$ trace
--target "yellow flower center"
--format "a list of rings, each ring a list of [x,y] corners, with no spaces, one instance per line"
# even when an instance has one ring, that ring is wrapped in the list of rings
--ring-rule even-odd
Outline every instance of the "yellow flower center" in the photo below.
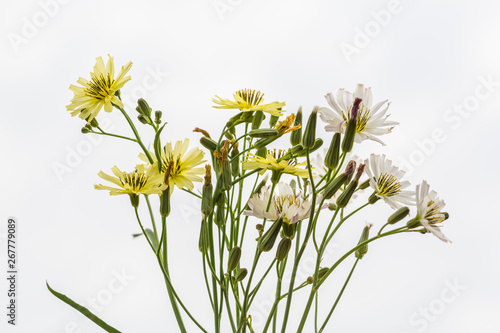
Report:
[[[135,171],[136,172],[127,173],[123,173],[123,174],[120,178],[122,185],[129,185],[131,188],[133,192],[139,191],[144,187],[148,180],[148,179],[147,175],[143,173],[139,173]]]
[[[274,205],[275,209],[279,211],[280,213],[283,212],[283,207],[285,202],[289,202],[288,206],[295,204],[298,206],[301,204],[300,199],[293,195],[281,195],[283,196],[278,196],[274,198]]]
[[[98,76],[93,76],[89,84],[89,88],[85,89],[87,96],[102,100],[114,95],[115,91],[111,87],[114,82],[114,78],[113,80],[108,73],[105,77],[102,73]]]
[[[436,206],[427,211],[427,212],[425,216],[425,219],[429,221],[430,225],[431,224],[439,223],[444,221],[444,217],[439,210],[438,206]],[[428,207],[432,206],[435,202],[431,200],[430,200],[427,205]]]
[[[235,94],[239,97],[245,102],[243,103],[239,102],[238,104],[240,104],[241,108],[251,108],[255,106],[260,104],[262,102],[264,94],[263,94],[259,91],[247,89],[238,90]]]
[[[400,184],[395,176],[387,173],[381,174],[377,181],[377,186],[379,190],[379,194],[383,196],[388,196],[386,197],[394,196],[400,193],[401,191],[401,184]]]
[[[165,172],[167,168],[171,161],[173,161],[173,165],[170,171],[170,175],[169,176],[170,178],[174,178],[182,172],[182,164],[181,155],[179,154],[176,156],[174,156],[173,152],[168,153],[170,154],[165,154],[162,158],[163,163],[162,166],[162,171]]]
[[[358,116],[356,125],[356,130],[359,134],[360,133],[365,129],[368,122],[371,117],[370,114],[370,109],[366,108],[362,103],[358,111]],[[348,116],[342,112],[342,116],[345,121],[346,121],[350,120]]]

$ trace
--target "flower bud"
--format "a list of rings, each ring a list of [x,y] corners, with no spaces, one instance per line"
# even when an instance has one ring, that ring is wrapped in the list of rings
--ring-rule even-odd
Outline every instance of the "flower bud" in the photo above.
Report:
[[[202,253],[207,253],[207,252],[209,248],[208,231],[207,230],[208,226],[207,226],[206,222],[202,221],[201,226],[199,240],[198,247],[199,245],[199,251]]]
[[[146,116],[144,117],[148,118],[151,116],[151,112],[152,110],[149,106],[147,102],[142,98],[139,98],[138,101],[138,106],[136,107],[136,111],[141,115]]]
[[[286,257],[291,247],[292,241],[290,238],[286,237],[283,237],[278,245],[276,253],[276,260],[279,261],[283,261]]]
[[[410,211],[408,207],[404,207],[400,208],[395,212],[388,218],[388,224],[394,224],[400,221],[406,217],[409,213],[409,211]]]
[[[93,118],[90,123],[90,126],[94,127],[98,127],[99,125],[99,124],[96,118]]]
[[[263,186],[265,186],[265,185],[267,181],[267,177],[266,175],[256,187],[253,193],[254,194],[258,194],[260,193]]]
[[[359,189],[362,190],[367,188],[371,185],[370,184],[369,180],[367,180],[365,181],[359,185]]]
[[[337,199],[336,203],[337,207],[343,208],[346,207],[357,187],[358,183],[356,180],[353,180],[345,189],[340,195]]]
[[[257,156],[261,157],[266,158],[267,154],[267,150],[265,146],[258,148],[255,154]]]
[[[340,133],[335,133],[333,137],[329,148],[325,157],[324,162],[325,166],[331,170],[336,168],[339,162],[339,154],[341,137]]]
[[[248,134],[250,137],[255,138],[256,138],[277,137],[279,134],[278,130],[269,128],[266,128],[262,129],[257,129],[251,130]]]
[[[219,226],[223,226],[225,223],[225,205],[217,205],[216,208],[216,210],[214,218],[214,223]]]
[[[292,154],[298,155],[299,156],[303,154],[301,153],[305,153],[304,146],[303,148],[302,144],[299,144],[295,146],[290,150]]]
[[[139,205],[139,195],[135,194],[136,193],[131,193],[130,195],[129,193],[130,201],[131,201],[131,205],[135,208],[137,208]]]
[[[253,117],[252,124],[252,130],[254,130],[260,128],[261,125],[263,120],[265,119],[265,115],[264,115],[263,111],[256,111]]]
[[[259,240],[259,245],[258,243],[259,250],[263,252],[267,252],[271,250],[279,233],[280,229],[282,225],[282,221],[281,219],[277,219],[272,225],[263,235]]]
[[[381,199],[380,198],[376,193],[377,192],[375,192],[371,194],[368,200],[369,203],[372,204],[376,203],[376,202]]]
[[[163,217],[167,217],[170,213],[171,209],[170,200],[170,190],[168,187],[166,190],[162,191],[162,193],[160,196],[160,215]]]
[[[240,282],[244,280],[247,275],[248,272],[246,268],[241,268],[243,269],[239,269],[235,276],[235,280],[238,282]]]
[[[92,131],[91,125],[90,127],[88,124],[86,125],[83,127],[82,126],[81,132],[84,134],[86,134]]]
[[[308,284],[312,284],[314,282],[314,278],[311,276],[310,276],[306,279],[306,283]]]
[[[143,124],[149,124],[149,119],[145,116],[141,114],[137,116],[138,120]]]
[[[304,135],[302,140],[304,148],[309,149],[313,147],[315,143],[316,135],[316,124],[318,108],[319,107],[315,106],[308,120],[308,122],[304,131]]]
[[[290,141],[292,146],[295,146],[301,143],[302,137],[302,127],[291,132],[290,137]],[[302,107],[300,106],[297,112],[294,123],[294,126],[298,126],[302,124]]]
[[[282,226],[282,232],[284,237],[287,237],[293,239],[295,234],[296,228],[297,223],[288,224],[290,223],[283,223]]]
[[[254,148],[258,148],[256,149],[262,148],[266,146],[275,141],[278,137],[265,137],[260,139],[254,143]]]
[[[240,173],[240,162],[238,146],[238,142],[235,142],[231,151],[231,172],[232,176],[236,178]]]
[[[202,191],[202,196],[201,209],[202,213],[206,216],[211,214],[213,210],[212,208],[213,200],[213,187],[211,181],[211,168],[209,164],[208,163],[205,167],[206,171],[204,179],[204,183]]]
[[[334,179],[329,182],[326,186],[324,192],[324,198],[329,199],[335,195],[335,194],[341,187],[343,185],[346,183],[348,176],[344,173],[342,173]]]
[[[272,127],[274,127],[277,123],[279,119],[279,116],[275,116],[273,114],[270,118],[269,126]]]
[[[409,229],[413,229],[422,226],[422,225],[419,219],[415,218],[413,218],[407,222],[407,226]]]
[[[369,231],[372,225],[371,224],[367,224],[364,228],[362,232],[361,236],[359,240],[358,245],[368,240],[369,238]],[[357,259],[362,259],[365,254],[367,253],[368,249],[368,244],[366,244],[362,246],[355,251],[355,255]]]
[[[351,109],[350,119],[348,120],[343,142],[342,143],[342,148],[343,152],[351,152],[354,142],[357,129],[357,121],[359,106],[362,100],[358,98],[356,98]]]
[[[155,120],[154,120],[157,125],[159,125],[161,123],[162,111],[158,110],[156,111],[155,112]]]
[[[318,272],[318,280],[321,280],[324,276],[329,270],[329,268],[327,267],[322,267],[324,268],[320,268]]]
[[[211,151],[212,151],[216,150],[217,146],[217,143],[213,140],[210,138],[203,136],[200,139],[200,144]]]
[[[241,256],[241,248],[237,246],[236,246],[231,249],[228,260],[228,271],[232,271],[236,268],[239,263]]]

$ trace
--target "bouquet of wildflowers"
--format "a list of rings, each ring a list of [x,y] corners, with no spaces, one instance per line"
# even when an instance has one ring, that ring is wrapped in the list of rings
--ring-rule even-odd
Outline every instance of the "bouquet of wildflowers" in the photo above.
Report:
[[[235,110],[224,124],[220,134],[213,136],[203,129],[194,129],[200,136],[200,147],[192,147],[188,139],[164,143],[162,134],[166,124],[161,111],[153,111],[144,99],[138,99],[137,118],[143,129],[154,133],[154,141],[146,145],[120,98],[120,91],[131,78],[127,75],[132,63],[125,64],[116,75],[113,57],[106,63],[99,57],[89,80],[81,78],[77,81],[81,86],[70,85],[75,96],[66,109],[85,121],[83,133],[128,140],[140,147],[136,169],[123,171],[115,165],[110,173],[99,172],[104,184],[95,185],[95,189],[108,191],[112,196],[123,195],[129,197],[132,217],[136,219],[144,240],[157,260],[160,274],[164,277],[168,296],[180,332],[187,332],[186,321],[191,321],[201,332],[299,332],[324,331],[358,263],[367,253],[369,243],[403,233],[432,234],[445,242],[449,242],[439,228],[449,215],[442,211],[444,203],[424,180],[413,189],[401,170],[383,155],[373,155],[363,160],[351,154],[353,149],[367,139],[382,143],[380,136],[390,133],[397,123],[389,120],[387,100],[374,104],[371,89],[359,84],[353,93],[340,89],[336,95],[329,93],[325,96],[328,107],[315,107],[306,119],[300,109],[294,114],[286,114],[284,102],[264,103],[263,96],[259,91],[245,89],[235,92],[232,99],[213,98],[214,108]],[[190,290],[178,290],[169,272],[181,267],[169,267],[167,229],[172,197],[183,191],[200,199],[201,220],[197,239],[186,242],[186,246],[198,246],[204,274],[198,278],[207,288],[207,308],[213,311],[213,322],[203,324],[182,300],[182,295]],[[360,225],[360,241],[338,258],[325,257],[325,250],[345,222],[354,219],[359,211],[380,203],[389,205],[394,211],[375,229],[373,224]],[[354,263],[337,298],[331,303],[323,304],[317,300],[322,286],[330,281],[333,271],[349,257],[353,257]],[[261,287],[266,284],[275,285],[274,302],[264,322],[258,327],[252,323],[252,303],[259,298]],[[105,112],[120,111],[130,126],[133,136],[106,132],[99,127],[98,117],[103,107]],[[54,295],[79,311],[108,332],[120,332],[74,301],[46,285]],[[298,280],[297,270],[306,250],[315,256],[315,266],[307,279]],[[317,137],[318,116],[332,135],[324,139]],[[308,294],[307,303],[293,303],[296,293]],[[326,305],[329,313],[325,318],[318,318],[318,309]],[[301,319],[296,328],[289,324],[290,316]],[[241,252],[253,254],[253,261],[244,261]],[[153,211],[151,200],[159,200],[159,211]],[[277,149],[278,142],[288,142],[286,149]]]

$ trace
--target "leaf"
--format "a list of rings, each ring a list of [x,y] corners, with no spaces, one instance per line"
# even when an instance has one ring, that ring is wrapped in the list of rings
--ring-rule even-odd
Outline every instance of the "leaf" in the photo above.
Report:
[[[145,232],[148,238],[153,246],[154,249],[157,249],[158,245],[156,237],[154,233],[151,229],[147,229],[146,227]]]
[[[91,311],[75,302],[66,296],[54,290],[49,286],[48,282],[46,282],[47,287],[52,294],[81,313],[92,321],[107,332],[114,333],[120,333],[122,332],[112,327],[107,324],[102,320],[93,314]]]

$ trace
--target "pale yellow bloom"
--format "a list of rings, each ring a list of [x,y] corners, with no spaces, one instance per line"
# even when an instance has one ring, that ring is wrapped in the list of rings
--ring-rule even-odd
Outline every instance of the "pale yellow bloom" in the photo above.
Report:
[[[109,190],[111,195],[119,195],[124,194],[135,195],[146,194],[144,195],[153,194],[161,194],[167,187],[167,185],[162,185],[163,181],[163,175],[158,174],[155,170],[155,166],[137,165],[136,170],[129,173],[121,171],[118,167],[115,166],[111,169],[115,177],[109,175],[101,171],[98,175],[102,178],[118,186],[118,188],[96,184],[94,189],[101,190]]]
[[[71,112],[71,116],[78,116],[83,119],[85,119],[90,123],[98,114],[103,107],[106,112],[111,112],[114,104],[122,108],[124,107],[122,101],[115,95],[117,91],[123,87],[131,78],[130,76],[125,76],[132,66],[132,62],[129,62],[122,68],[115,79],[115,68],[113,59],[110,55],[108,61],[105,67],[102,57],[96,58],[96,64],[93,70],[90,74],[92,80],[88,81],[81,77],[77,81],[81,86],[70,85],[70,90],[74,91],[74,96],[70,104],[66,106],[67,110]]]
[[[262,104],[264,94],[259,91],[252,90],[248,89],[244,89],[238,91],[233,94],[234,101],[227,99],[223,99],[218,96],[211,101],[221,106],[214,106],[214,108],[227,109],[238,109],[244,112],[261,111],[268,113],[275,116],[281,116],[283,113],[283,111],[279,109],[286,105],[284,102],[274,102],[267,104]]]
[[[301,128],[303,126],[299,125],[293,126],[295,119],[295,114],[291,114],[282,121],[277,123],[275,127],[275,129],[279,131],[279,136],[281,136],[285,134]]]
[[[192,190],[194,186],[193,182],[201,182],[203,178],[198,175],[204,175],[206,170],[202,167],[197,169],[197,166],[207,161],[203,160],[204,154],[199,148],[193,148],[188,151],[189,143],[189,139],[184,139],[186,140],[176,142],[174,147],[172,147],[172,143],[167,143],[161,153],[162,168],[161,172],[162,178],[171,160],[173,164],[168,178],[170,191],[171,195],[174,189],[174,184],[180,189],[185,188]],[[148,161],[147,157],[141,153],[138,157],[144,161]],[[157,161],[154,153],[151,154],[156,165]]]
[[[269,150],[265,158],[252,154],[248,153],[243,161],[242,160],[244,170],[248,170],[261,169],[258,173],[263,174],[268,170],[276,171],[282,173],[286,173],[298,176],[304,178],[309,177],[308,168],[298,168],[307,165],[307,162],[297,163],[295,159],[289,160],[277,160],[286,153],[283,150],[272,150],[274,151]]]

